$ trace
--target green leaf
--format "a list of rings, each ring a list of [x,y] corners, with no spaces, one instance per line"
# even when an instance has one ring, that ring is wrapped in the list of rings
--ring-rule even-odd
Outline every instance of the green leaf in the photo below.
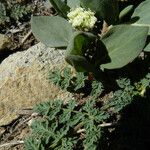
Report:
[[[111,62],[106,64],[101,65],[102,68],[111,69],[121,68],[122,67],[133,61],[140,53],[145,45],[146,40],[148,31],[148,27],[143,27],[128,25],[118,25],[113,27],[103,36],[102,40],[106,47],[108,51],[108,54],[111,60]]]
[[[145,78],[144,78],[140,81],[142,85],[143,89],[144,88],[150,87],[150,73],[148,73]]]
[[[130,5],[126,7],[120,12],[119,16],[119,20],[121,20],[133,10],[133,5]]]
[[[6,22],[4,21],[9,21],[9,17],[7,17],[5,5],[4,4],[0,2],[0,24],[4,24]]]
[[[75,8],[80,6],[80,0],[67,0],[67,5],[71,8]]]
[[[78,124],[83,120],[84,120],[85,114],[79,111],[77,111],[79,112],[73,115],[72,116],[70,119],[69,121],[68,119],[67,126],[68,124],[71,128],[72,127]]]
[[[68,137],[70,138],[66,137],[68,138],[63,138],[62,140],[62,144],[60,148],[57,150],[70,150],[74,149],[74,145],[77,143],[77,139],[76,138],[72,138]]]
[[[94,123],[93,123],[89,120],[86,124],[85,126],[84,124],[85,131],[86,129],[85,138],[83,142],[84,148],[84,149],[89,150],[97,150],[98,148],[99,143],[101,136],[101,132],[102,134],[101,128],[98,126],[94,125]]]
[[[67,46],[70,39],[73,33],[73,29],[71,25],[68,22],[68,21],[58,16],[51,16],[53,17],[45,16],[34,16],[33,18],[32,16],[31,23],[32,31],[36,38],[40,40],[43,43],[48,46],[53,47],[65,47]]]
[[[34,111],[44,116],[46,115],[49,116],[49,117],[51,120],[55,118],[56,114],[60,112],[63,102],[60,100],[54,100],[56,101],[51,100],[51,101],[41,103],[34,107]]]
[[[72,113],[77,104],[76,103],[74,100],[70,100],[70,101],[67,106],[68,107],[63,109],[63,114],[60,116],[59,121],[60,119],[60,123],[66,123],[69,119],[70,121],[71,115]]]
[[[60,0],[49,0],[50,2],[56,10],[58,13],[60,15],[65,18],[67,18],[67,14],[70,10],[70,7],[67,5],[66,4],[64,1]]]
[[[86,101],[86,102],[84,106],[83,105],[83,110],[87,112],[88,114],[93,114],[93,109],[95,111],[96,110],[98,109],[94,108],[96,101],[95,99],[89,99],[87,100]],[[96,112],[97,112],[98,111],[96,111]],[[90,116],[91,115],[89,115],[89,116]],[[94,119],[94,118],[93,117],[93,119]]]
[[[92,90],[90,94],[92,96],[95,98],[97,98],[101,93],[102,95],[102,93],[104,89],[104,88],[101,82],[100,82],[96,80],[95,79],[92,83]]]
[[[83,74],[85,73],[80,72],[78,73],[77,74],[76,79],[74,83],[75,87],[74,91],[75,90],[76,91],[84,87],[85,87],[85,80],[87,80],[87,77]]]
[[[16,20],[18,20],[22,18],[24,17],[22,16],[24,16],[31,12],[31,7],[27,6],[29,7],[25,6],[24,6],[17,4],[16,4],[12,6],[10,12],[10,17]]]
[[[53,83],[54,84],[58,86],[61,86],[62,78],[60,70],[54,70],[54,71],[49,73],[49,78]]]
[[[137,17],[138,19],[136,23],[134,23],[140,26],[146,26],[150,27],[150,0],[145,0],[147,1],[142,2],[135,10],[132,16],[132,18],[133,18]],[[150,33],[150,28],[149,30],[149,35]]]
[[[93,34],[91,34],[83,32],[76,32],[70,41],[68,46],[67,49],[67,53],[65,57],[66,61],[71,65],[74,66],[75,69],[80,72],[88,71],[88,72],[92,71],[93,73],[93,67],[85,57],[86,56],[84,56],[87,49],[87,48],[92,41],[95,37]]]
[[[38,139],[38,140],[33,137],[29,137],[25,139],[25,150],[44,150],[41,139]]]
[[[97,39],[96,36],[91,33],[83,32],[76,32],[72,37],[67,48],[67,52],[65,57],[66,61],[76,69],[76,71],[81,72],[94,72],[92,73],[97,74],[99,73],[97,67],[101,63],[101,59],[100,58],[103,53],[103,50],[104,52],[106,48],[104,45],[100,40],[95,40]],[[92,57],[91,59],[89,53],[88,55],[88,50],[91,51],[92,49]],[[96,47],[92,44],[95,44],[96,42]],[[92,48],[95,47],[94,49]]]
[[[144,51],[146,52],[150,52],[150,43],[145,47]]]
[[[114,108],[114,112],[118,112],[122,110],[134,100],[132,94],[131,96],[130,92],[133,93],[133,90],[129,91],[123,90],[119,90],[115,92],[114,93],[114,94],[112,98],[107,101],[103,108],[103,109],[107,108],[106,109],[110,108]]]
[[[63,89],[67,89],[70,85],[72,77],[71,73],[71,69],[69,67],[65,67],[67,68],[64,68],[63,73],[63,80],[61,82],[61,88]]]
[[[115,23],[118,19],[119,15],[119,11],[118,2],[117,0],[90,0],[92,1],[86,0],[81,0],[81,6],[86,8],[88,9],[89,7],[92,11],[96,12],[96,16],[100,18],[98,19],[102,18],[110,25]]]

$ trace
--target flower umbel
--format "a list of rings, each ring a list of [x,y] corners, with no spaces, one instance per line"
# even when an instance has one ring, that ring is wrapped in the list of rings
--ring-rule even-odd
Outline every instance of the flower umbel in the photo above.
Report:
[[[67,16],[69,18],[69,22],[71,23],[73,27],[81,30],[87,31],[91,30],[94,26],[97,20],[97,19],[94,15],[96,14],[93,12],[89,9],[90,10],[86,10],[83,8],[79,7],[75,9],[68,13]]]

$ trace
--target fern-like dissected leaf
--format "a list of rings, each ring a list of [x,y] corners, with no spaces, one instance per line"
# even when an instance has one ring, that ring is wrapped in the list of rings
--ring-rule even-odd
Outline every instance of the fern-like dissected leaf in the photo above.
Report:
[[[96,106],[96,102],[95,104],[96,101],[92,99],[89,100],[88,99],[83,107],[83,109],[86,113],[87,114],[87,118],[90,120],[93,120],[99,123],[103,121],[104,120],[108,119],[109,118],[109,114],[103,111],[102,111],[94,106]]]
[[[83,110],[90,113],[93,108],[94,108],[95,104],[95,99],[91,100],[93,99],[89,99],[89,101],[88,99],[83,107]]]
[[[85,114],[81,112],[77,112],[79,113],[76,113],[73,115],[72,116],[70,119],[71,120],[68,120],[67,124],[71,127],[73,127],[81,122],[83,122],[81,121],[85,119]]]
[[[67,106],[67,108],[63,109],[63,114],[60,116],[59,121],[60,119],[60,123],[64,123],[68,121],[69,119],[70,121],[71,115],[72,113],[77,104],[76,103],[73,99],[72,102],[71,100]]]
[[[104,88],[101,82],[94,80],[92,83],[92,90],[90,94],[92,96],[95,98],[97,98],[101,93],[102,95],[102,93],[104,89]]]
[[[78,140],[74,137],[75,138],[63,138],[62,143],[62,147],[61,145],[60,149],[57,150],[73,150],[75,144],[76,144]]]
[[[101,137],[101,132],[103,131],[99,125],[103,122],[108,119],[109,115],[105,112],[100,110],[101,109],[96,108],[96,100],[87,100],[84,105],[83,105],[79,107],[75,101],[76,100],[72,100],[67,103],[69,104],[62,105],[62,102],[56,101],[45,102],[38,105],[35,110],[40,114],[41,114],[41,117],[35,120],[31,125],[33,133],[32,133],[35,138],[34,140],[28,139],[27,138],[26,146],[27,148],[30,144],[32,145],[39,150],[39,147],[42,147],[55,150],[63,150],[68,149],[66,150],[81,149],[96,149],[98,145],[99,141]],[[85,131],[83,140],[81,137],[81,135],[78,131],[83,128]],[[39,140],[39,146],[34,144]]]
[[[54,119],[57,114],[61,109],[63,102],[62,100],[54,100],[56,101],[51,100],[51,101],[41,103],[34,108],[35,111],[44,116],[49,116],[50,121],[51,120]]]
[[[86,131],[85,138],[85,140],[83,142],[85,149],[90,150],[95,150],[99,147],[97,147],[99,142],[101,138],[101,134],[102,130],[100,126],[96,125],[102,123],[103,121],[108,119],[109,118],[109,114],[106,112],[104,112],[95,107],[96,104],[94,100],[91,99],[86,102],[85,106],[83,106],[83,110],[86,111],[86,119],[84,121],[84,127]]]
[[[72,77],[71,73],[71,69],[67,67],[65,69],[64,67],[63,74],[63,79],[61,83],[61,87],[62,89],[66,89],[70,87]]]
[[[150,88],[150,73],[149,73],[146,75],[147,76],[143,78],[140,82],[136,83],[135,84],[136,90],[138,91],[137,94],[143,97],[144,97],[147,90],[148,89]]]
[[[38,140],[34,137],[28,137],[25,141],[25,150],[45,150],[45,149],[42,143],[41,139],[38,139]]]
[[[103,107],[103,109],[113,108],[114,112],[116,112],[116,113],[120,111],[125,107],[130,104],[133,100],[134,96],[137,95],[137,91],[135,91],[135,88],[131,85],[130,80],[125,78],[126,79],[119,79],[117,82],[121,89],[120,89],[113,93],[113,97],[109,99]]]
[[[141,80],[141,85],[142,83],[143,88],[147,88],[150,87],[150,73],[148,73],[145,78]]]
[[[22,6],[18,4],[13,5],[10,9],[11,13],[10,11],[10,17],[14,19],[14,20],[18,20],[24,16],[25,15],[26,15],[31,12],[31,8],[30,7]]]
[[[69,67],[65,67],[63,71],[57,70],[57,68],[52,72],[49,73],[49,79],[56,85],[60,87],[60,88],[64,90],[65,88],[65,90],[69,88],[75,89],[73,90],[76,91],[84,87],[85,87],[85,80],[87,80],[87,76],[84,75],[84,73],[80,73],[80,72],[76,74],[76,78],[75,76],[74,78],[71,72],[71,69]]]
[[[120,78],[122,79],[118,79],[117,82],[118,86],[122,89],[125,89],[126,87],[130,87],[131,83],[129,79],[125,78]]]
[[[55,138],[50,146],[50,149],[55,149],[56,147],[56,150],[58,146],[59,148],[62,144],[62,139],[67,136],[69,129],[70,129],[69,126],[65,126],[59,129],[61,130],[58,131],[56,130],[55,134]]]
[[[71,69],[67,67],[61,72],[61,71],[56,69],[52,72],[49,73],[49,78],[54,84],[58,86],[62,89],[66,89],[70,87],[71,85],[72,76],[71,73]]]
[[[87,77],[83,74],[85,73],[79,72],[78,71],[75,82],[74,83],[75,89],[74,90],[76,91],[84,87],[85,87],[85,80],[87,80]]]
[[[0,2],[0,24],[4,24],[5,21],[9,21],[9,17],[7,17],[5,5],[4,4]]]
[[[110,117],[109,113],[102,111],[98,111],[94,118],[95,118],[95,120],[97,123],[102,122],[106,120]]]
[[[49,81],[50,79],[53,83],[54,84],[61,87],[62,78],[61,73],[59,70],[55,70],[55,71],[49,73]]]
[[[87,123],[86,121],[85,127],[84,125],[86,132],[85,137],[85,141],[84,139],[83,144],[86,150],[96,150],[100,139],[101,137],[101,129],[100,127],[95,125],[94,122],[90,121],[88,121]]]
[[[131,94],[125,91],[119,90],[115,92],[113,98],[109,100],[108,104],[106,105],[110,108],[114,108],[114,112],[118,112],[122,110],[124,107],[128,105],[132,102],[133,98]]]
[[[56,122],[54,127],[54,124],[52,129],[52,127],[50,128],[49,129],[50,125],[50,124],[48,120],[43,121],[39,120],[35,121],[33,121],[32,126],[32,131],[37,134],[41,136],[41,137],[45,139],[46,138],[50,138],[54,139],[55,137],[55,129],[57,125],[57,124]]]

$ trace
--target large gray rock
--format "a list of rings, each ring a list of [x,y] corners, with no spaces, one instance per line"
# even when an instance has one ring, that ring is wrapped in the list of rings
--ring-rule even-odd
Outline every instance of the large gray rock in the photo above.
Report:
[[[66,51],[60,50],[54,50],[53,48],[49,48],[40,43],[30,48],[26,51],[16,53],[11,55],[3,61],[0,65],[0,126],[3,125],[7,124],[17,117],[18,115],[18,111],[24,108],[30,108],[34,105],[42,101],[57,98],[68,99],[66,98],[71,99],[72,95],[68,92],[67,91],[63,91],[57,87],[52,84],[47,78],[48,78],[48,72],[53,70],[55,67],[59,67],[61,70],[65,66],[64,57],[64,52]]]

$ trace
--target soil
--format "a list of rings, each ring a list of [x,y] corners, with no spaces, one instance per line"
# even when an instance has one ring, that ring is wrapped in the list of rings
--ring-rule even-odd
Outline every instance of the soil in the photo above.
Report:
[[[0,33],[4,34],[11,38],[12,43],[11,41],[10,50],[2,53],[4,54],[1,56],[0,57],[0,62],[4,59],[11,54],[16,52],[17,51],[21,51],[25,50],[34,45],[38,42],[33,35],[31,31],[31,29],[30,20],[32,15],[41,15],[41,16],[45,15],[49,16],[53,14],[53,12],[48,3],[43,0],[33,0],[29,1],[21,0],[12,1],[14,0],[9,0],[8,2],[7,0],[7,5],[11,5],[9,6],[11,7],[16,4],[22,6],[29,7],[30,9],[29,13],[25,14],[17,20],[10,18],[9,22],[6,22],[0,25]],[[8,15],[9,17],[9,14]]]

